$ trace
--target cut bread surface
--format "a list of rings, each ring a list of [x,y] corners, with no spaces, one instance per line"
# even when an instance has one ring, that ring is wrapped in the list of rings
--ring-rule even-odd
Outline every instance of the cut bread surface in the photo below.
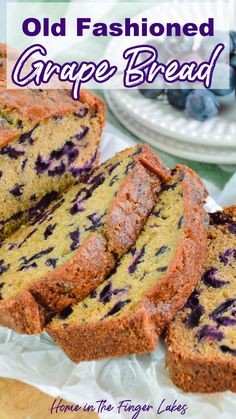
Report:
[[[52,337],[72,360],[76,362],[93,359],[136,353],[149,352],[155,348],[159,335],[168,322],[174,317],[178,309],[182,307],[198,281],[206,242],[206,220],[203,205],[205,194],[204,188],[197,176],[190,170],[184,167],[178,167],[173,173],[172,179],[166,183],[157,203],[135,244],[121,260],[112,275],[85,299],[77,304],[66,308],[49,324],[47,329]]]
[[[62,91],[48,93],[37,91],[10,91],[6,93],[5,89],[0,90],[0,180],[0,198],[3,203],[0,212],[0,237],[5,238],[21,224],[30,218],[30,212],[40,200],[50,192],[60,192],[73,183],[83,174],[98,163],[99,149],[104,117],[104,107],[98,99],[94,108],[90,104],[94,100],[92,96],[85,103],[81,102],[69,103],[67,93]],[[40,107],[44,108],[44,112],[40,112]]]
[[[186,391],[197,392],[214,392],[228,390],[236,391],[236,206],[225,209],[224,211],[211,214],[208,236],[208,246],[207,255],[201,282],[199,286],[190,297],[183,311],[178,314],[175,320],[170,326],[167,337],[168,352],[167,357],[167,364],[171,377],[175,384]]]
[[[160,190],[162,179],[168,179],[170,175],[163,163],[157,158],[148,146],[136,146],[120,153],[84,177],[83,181],[73,186],[61,196],[53,192],[46,197],[52,203],[46,209],[43,202],[32,211],[30,221],[2,243],[0,251],[1,269],[0,276],[1,286],[0,323],[23,333],[36,333],[41,331],[44,323],[52,313],[58,312],[71,302],[85,297],[102,281],[115,265],[115,259],[128,250],[137,237],[146,219],[157,200],[157,194]],[[117,237],[114,243],[110,241],[108,232],[110,228]],[[126,223],[126,237],[118,233],[123,229],[124,219]],[[119,219],[122,223],[117,222],[117,207],[119,211]],[[130,210],[132,214],[131,221],[127,220]]]
[[[87,91],[82,91],[80,101],[74,101],[70,96],[69,92],[64,90],[23,89],[10,90],[6,89],[6,46],[0,43],[0,86],[0,199],[2,203],[0,210],[0,239],[4,239],[30,218],[31,212],[40,201],[51,192],[60,193],[77,180],[82,174],[98,164],[99,151],[102,129],[105,122],[105,106],[104,102]],[[9,48],[9,53],[14,54]]]

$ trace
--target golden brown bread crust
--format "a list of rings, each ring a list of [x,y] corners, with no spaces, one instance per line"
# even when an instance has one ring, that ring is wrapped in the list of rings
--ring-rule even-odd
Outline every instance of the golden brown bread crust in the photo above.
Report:
[[[159,158],[152,151],[148,145],[140,146],[143,152],[136,157],[138,162],[128,176],[129,180],[123,183],[107,214],[105,224],[105,232],[109,245],[111,251],[120,255],[126,253],[135,241],[142,229],[144,216],[149,214],[153,207],[153,194],[160,192],[160,185],[156,181],[156,175],[161,177],[165,181],[170,180],[170,172]]]
[[[173,352],[171,344],[173,342],[172,338],[167,337],[166,341],[168,345],[168,349],[166,357],[166,364],[172,381],[185,392],[209,393],[216,392],[220,392],[230,390],[236,393],[236,363],[232,360],[227,359],[223,360],[211,357],[203,359],[194,355],[191,357],[190,355],[186,356],[180,349],[179,353],[176,349]],[[174,344],[176,348],[177,343]]]
[[[61,310],[73,301],[83,298],[89,294],[113,268],[115,264],[115,258],[107,249],[107,243],[104,237],[98,233],[93,233],[87,238],[73,258],[54,271],[46,275],[27,289],[22,292],[17,296],[7,300],[0,301],[0,321],[1,325],[12,329],[20,333],[34,334],[42,331],[44,325],[48,320],[52,314]]]
[[[126,227],[126,232],[129,240],[119,233],[121,226],[115,230],[112,219],[108,219],[105,229],[106,237],[99,233],[91,234],[79,249],[73,258],[39,280],[16,297],[0,301],[0,324],[11,328],[19,333],[40,333],[51,315],[60,311],[68,305],[84,298],[105,279],[109,272],[114,268],[115,260],[113,253],[118,253],[121,257],[138,238],[139,230],[136,225],[127,220]],[[139,218],[139,224],[141,228],[157,201],[157,194],[161,189],[162,178],[167,179],[171,175],[159,159],[155,160],[155,156],[150,147],[140,145],[141,149],[145,155],[149,154],[153,172],[141,165],[139,154],[133,159],[137,160],[135,167],[128,174],[121,185],[121,190],[129,190],[132,197],[133,189],[137,199],[136,206],[132,210],[137,213]],[[147,201],[148,205],[142,207],[142,215],[139,210],[143,200]],[[137,182],[139,186],[140,200],[136,190]],[[109,241],[113,240],[117,247],[109,245]],[[118,204],[116,200],[112,205],[113,211]],[[110,228],[116,237],[108,233]],[[154,178],[154,172],[159,173]],[[133,170],[135,174],[135,184],[134,181]],[[131,199],[127,195],[126,200]],[[152,163],[156,160],[156,165]],[[163,169],[163,177],[161,175]]]
[[[154,319],[158,326],[157,332],[162,331],[175,316],[180,309],[182,308],[200,280],[207,246],[207,231],[209,218],[204,209],[203,205],[207,197],[207,192],[203,183],[193,170],[187,167],[179,165],[173,170],[181,169],[186,174],[182,184],[185,191],[184,193],[185,235],[181,238],[176,255],[173,261],[156,292],[148,297],[155,307],[155,312]]]
[[[176,255],[162,280],[146,295],[135,309],[120,317],[112,318],[90,324],[83,324],[77,325],[76,322],[63,325],[63,322],[48,325],[47,330],[50,335],[68,356],[75,362],[85,361],[112,356],[119,356],[134,353],[144,353],[154,350],[160,335],[162,331],[175,316],[178,310],[181,309],[199,281],[207,243],[207,227],[208,219],[204,210],[203,204],[207,195],[204,185],[193,171],[183,166],[178,166],[178,169],[182,170],[185,175],[183,182],[184,200],[185,234],[181,236]]]
[[[100,99],[89,92],[83,91],[81,92],[80,101],[74,101],[70,96],[66,90],[50,90],[42,92],[38,90],[8,90],[0,86],[0,107],[3,112],[17,112],[19,120],[27,121],[28,124],[34,126],[39,123],[45,122],[55,116],[63,116],[78,112],[78,111],[84,103],[89,107],[91,114],[95,114],[99,117],[99,121],[102,129],[105,123],[105,103]],[[23,132],[9,125],[7,132],[0,125],[0,147],[3,147],[17,139]]]
[[[24,89],[6,90],[6,45],[0,43],[0,55],[2,64],[0,67],[0,109],[4,112],[17,112],[17,116],[20,120],[27,121],[27,124],[34,126],[39,123],[45,122],[55,116],[63,116],[78,112],[78,111],[84,103],[88,106],[90,112],[98,117],[102,129],[105,124],[105,102],[88,91],[82,89],[80,93],[80,100],[76,101],[72,99],[70,91],[61,89],[59,90],[40,90]],[[7,130],[2,129],[0,124],[0,147],[4,147],[11,142],[17,139],[23,132],[9,125]]]
[[[201,356],[196,353],[191,354],[186,352],[185,348],[181,347],[178,341],[176,341],[175,332],[173,325],[167,330],[166,339],[167,348],[166,363],[172,381],[185,392],[209,393],[230,390],[236,393],[236,359],[232,359],[232,356],[217,357],[217,355],[213,356]],[[232,206],[224,209],[224,214],[235,216],[236,206]]]
[[[59,327],[50,327],[50,323],[46,330],[49,334],[70,359],[76,363],[83,361],[93,360],[115,356],[121,356],[132,353],[139,354],[153,351],[158,342],[158,337],[150,321],[147,308],[143,305],[138,308],[128,316],[124,316],[118,320],[114,318],[106,321],[106,326],[103,321],[99,327],[95,324],[81,324],[79,328],[72,324]]]

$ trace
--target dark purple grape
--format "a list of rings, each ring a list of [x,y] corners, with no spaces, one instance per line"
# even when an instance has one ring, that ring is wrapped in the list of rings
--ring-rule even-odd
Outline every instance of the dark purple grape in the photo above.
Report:
[[[219,102],[216,96],[209,90],[200,89],[198,90],[194,90],[187,96],[186,105],[186,110],[188,115],[197,120],[201,121],[205,121],[217,115],[219,108]]]
[[[190,89],[168,89],[167,92],[167,97],[169,104],[173,106],[175,108],[181,110],[185,109],[186,103],[187,98],[191,91]]]
[[[80,140],[84,138],[87,134],[89,130],[89,127],[87,126],[82,126],[81,129],[81,131],[76,134],[75,137],[76,140]]]
[[[224,337],[224,333],[215,327],[207,325],[205,325],[197,332],[196,337],[198,340],[199,341],[204,340],[215,341],[219,341],[223,339]]]
[[[87,216],[87,217],[91,223],[91,225],[85,228],[85,231],[94,231],[100,227],[104,226],[102,221],[105,215],[106,214],[100,215],[96,212],[95,212],[91,214]]]
[[[236,31],[230,31],[231,45],[230,53],[231,51],[231,53],[236,50]]]
[[[137,270],[138,264],[140,264],[144,255],[145,251],[145,246],[143,246],[140,251],[136,252],[133,260],[131,264],[128,268],[128,273],[131,274],[132,274]]]
[[[158,256],[165,253],[171,249],[167,246],[162,246],[156,251],[155,256]]]
[[[110,282],[107,283],[102,290],[99,295],[99,302],[106,303],[110,302],[111,298],[112,298],[113,292],[112,283]]]
[[[229,262],[229,260],[232,256],[236,261],[236,249],[232,249],[230,248],[226,250],[221,254],[219,255],[219,259],[221,263],[222,263],[226,266]]]
[[[24,186],[24,184],[16,184],[9,192],[15,197],[19,197],[23,194],[23,190],[22,190]]]
[[[1,275],[6,272],[9,268],[10,265],[5,263],[3,259],[1,259],[0,262],[0,275]]]
[[[63,174],[64,174],[64,173],[66,169],[65,165],[62,161],[61,164],[60,164],[52,169],[50,170],[48,170],[48,174],[50,177],[59,176]]]
[[[85,116],[88,112],[88,108],[84,106],[83,106],[78,112],[74,113],[74,116],[78,117],[76,118],[81,118]]]
[[[36,259],[38,259],[52,252],[54,248],[52,247],[50,247],[46,249],[39,252],[35,254],[29,258],[28,258],[25,256],[22,257],[18,260],[22,261],[22,265],[28,265],[28,264]]]
[[[73,311],[74,310],[70,307],[72,306],[67,306],[69,307],[64,308],[61,312],[57,314],[57,318],[61,320],[64,320],[70,316],[70,315]]]
[[[227,353],[232,355],[235,356],[236,356],[236,349],[233,349],[225,345],[221,345],[223,346],[220,346],[220,348],[223,353]]]
[[[236,70],[236,52],[235,50],[235,54],[232,55],[230,59],[230,64],[233,69]]]
[[[0,154],[3,155],[7,155],[12,159],[17,159],[19,157],[24,155],[25,153],[25,151],[16,149],[17,148],[7,145],[9,146],[4,147],[0,149]]]
[[[214,288],[219,288],[224,286],[228,284],[230,282],[221,279],[217,277],[217,273],[218,271],[217,269],[212,267],[203,274],[202,279],[203,283],[207,286]]]
[[[52,267],[54,270],[56,267],[56,266],[58,259],[54,258],[50,258],[45,261],[46,266]]]
[[[35,169],[38,175],[39,174],[43,174],[49,167],[51,163],[51,161],[50,159],[46,159],[39,155],[38,156],[35,162]]]
[[[71,246],[70,244],[70,249],[73,251],[77,249],[79,247],[80,239],[80,229],[79,227],[74,231],[69,233],[69,236],[72,241]]]
[[[185,306],[185,308],[190,308],[191,310],[184,320],[184,322],[187,328],[191,328],[191,329],[198,326],[200,321],[201,316],[204,314],[204,310],[201,304],[200,303],[199,298],[200,292],[196,290],[191,294]]]
[[[57,223],[53,224],[49,224],[46,229],[44,233],[44,237],[46,241],[50,235],[51,236],[52,235],[54,230],[57,225]]]
[[[210,317],[214,320],[218,320],[216,319],[220,316],[219,315],[225,312],[230,308],[235,306],[236,298],[229,298],[222,303],[215,309],[214,309],[210,315]]]
[[[163,89],[153,89],[149,88],[151,89],[139,89],[140,93],[145,97],[149,99],[155,99],[163,94],[165,90]]]
[[[213,75],[212,80],[211,90],[215,95],[220,96],[224,96],[228,95],[233,92],[236,86],[236,76],[235,72],[231,66],[225,63],[220,63],[216,65]],[[227,86],[229,87],[224,87]]]
[[[226,316],[220,316],[222,317],[218,317],[217,316],[216,321],[219,326],[235,326],[236,324],[236,319]]]
[[[131,301],[132,300],[128,299],[124,301],[120,301],[115,304],[111,309],[111,310],[108,311],[102,319],[102,320],[108,317],[118,313],[123,307],[131,302]]]
[[[184,215],[183,215],[179,218],[178,225],[178,229],[181,229],[184,221]]]

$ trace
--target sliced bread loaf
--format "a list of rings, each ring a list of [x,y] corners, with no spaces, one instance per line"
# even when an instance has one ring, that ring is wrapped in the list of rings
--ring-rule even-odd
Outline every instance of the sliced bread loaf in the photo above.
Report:
[[[76,305],[68,307],[55,317],[47,328],[50,335],[69,357],[75,362],[128,354],[149,352],[154,350],[161,332],[184,304],[199,280],[206,244],[207,219],[203,206],[206,195],[205,189],[198,177],[190,169],[180,166],[173,171],[171,180],[165,184],[164,191],[160,193],[158,201],[135,244],[121,260],[113,273],[95,290],[85,299]]]
[[[98,163],[98,150],[105,119],[105,106],[103,102],[88,92],[82,91],[80,101],[74,101],[70,96],[69,92],[62,90],[6,90],[6,47],[0,44],[0,181],[0,199],[2,204],[0,210],[0,239],[5,238],[30,218],[31,210],[49,193],[61,192],[71,184],[86,171]]]
[[[225,209],[224,211],[211,214],[208,238],[208,250],[202,280],[199,286],[190,297],[185,307],[171,324],[167,336],[167,365],[172,379],[175,384],[185,391],[196,392],[215,392],[229,390],[236,392],[236,206]]]
[[[86,91],[82,94],[79,102],[73,101],[65,91],[13,90],[0,89],[0,199],[2,203],[0,211],[0,239],[5,238],[21,224],[29,219],[31,211],[47,193],[60,192],[71,184],[86,171],[98,163],[98,150],[105,116],[104,103]]]
[[[80,183],[73,186],[65,193],[59,196],[54,192],[47,194],[30,212],[30,221],[2,243],[0,251],[0,324],[22,333],[39,333],[52,314],[61,310],[71,303],[82,299],[104,280],[105,276],[114,268],[116,258],[126,253],[135,241],[147,218],[157,201],[162,181],[167,181],[170,177],[169,171],[147,145],[139,145],[122,152],[87,174]],[[45,208],[50,200],[50,206]]]

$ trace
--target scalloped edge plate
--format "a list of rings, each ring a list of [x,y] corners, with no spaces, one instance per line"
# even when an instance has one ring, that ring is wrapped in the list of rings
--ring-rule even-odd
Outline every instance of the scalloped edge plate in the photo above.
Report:
[[[195,161],[219,164],[236,164],[236,147],[229,146],[227,147],[222,146],[222,139],[221,142],[221,146],[214,146],[206,142],[204,143],[200,143],[182,140],[174,136],[175,132],[174,131],[173,136],[166,136],[144,125],[142,119],[137,115],[135,119],[132,113],[124,105],[125,101],[119,101],[120,96],[114,95],[115,91],[109,90],[105,90],[104,92],[107,103],[113,113],[120,122],[134,135],[144,141],[149,143],[155,147],[168,153],[173,155]],[[121,93],[126,93],[125,91],[121,91]],[[145,102],[148,99],[143,98]],[[224,143],[225,141],[225,135],[224,137]]]

